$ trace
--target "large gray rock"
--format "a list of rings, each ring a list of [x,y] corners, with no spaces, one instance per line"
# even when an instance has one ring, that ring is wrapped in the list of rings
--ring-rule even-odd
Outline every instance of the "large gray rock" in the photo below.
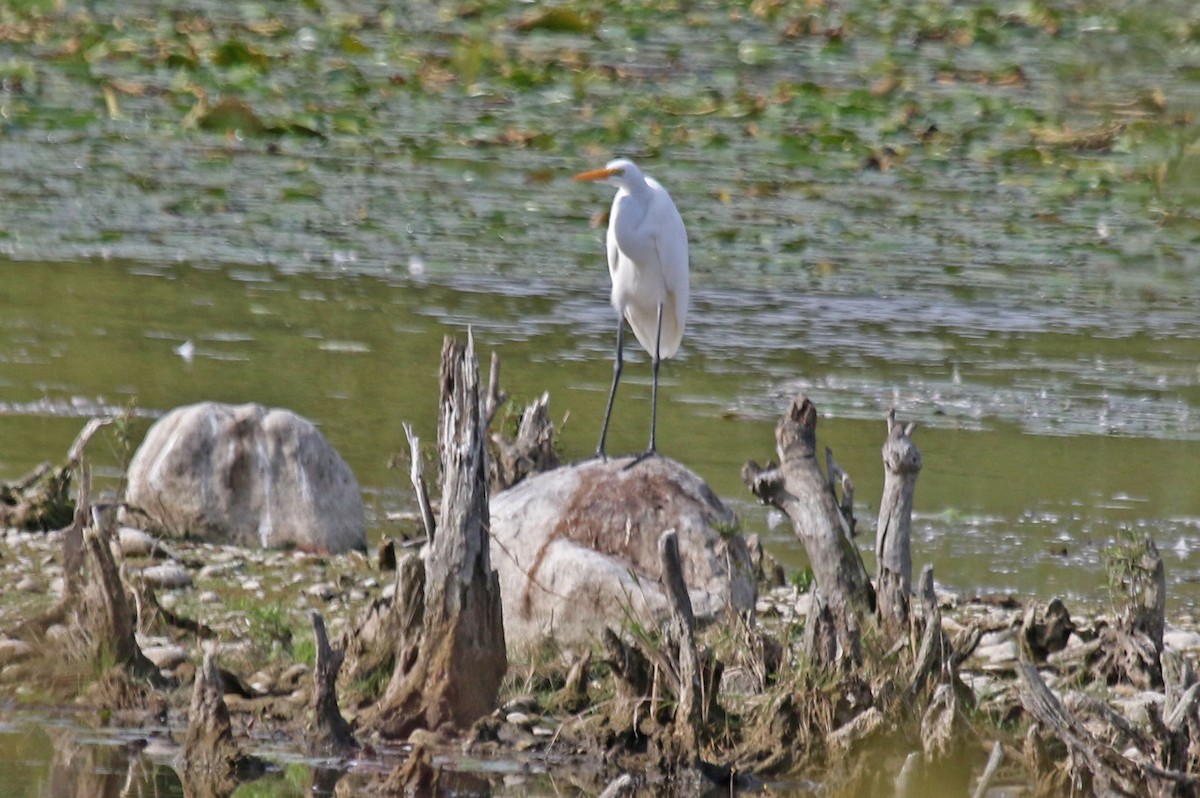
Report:
[[[129,466],[126,499],[141,512],[129,514],[130,523],[174,536],[188,536],[212,542],[269,547],[292,544],[306,549],[336,552],[365,548],[365,517],[359,485],[347,464],[312,423],[284,409],[271,409],[255,404],[237,406],[207,402],[175,409],[152,426]]]
[[[653,456],[628,469],[630,458],[585,461],[533,476],[491,498],[491,563],[500,576],[506,641],[510,649],[526,647],[548,636],[565,644],[597,639],[605,626],[621,629],[629,617],[651,626],[668,616],[667,600],[659,584],[658,538],[665,529],[677,531],[684,573],[697,619],[711,619],[729,607],[742,611],[753,609],[757,595],[748,551],[733,515],[698,476],[673,460]]]

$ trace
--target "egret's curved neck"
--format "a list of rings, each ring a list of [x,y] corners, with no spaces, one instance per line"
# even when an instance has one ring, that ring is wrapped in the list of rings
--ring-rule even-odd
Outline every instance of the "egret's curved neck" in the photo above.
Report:
[[[639,175],[625,177],[621,182],[620,187],[628,194],[639,199],[647,196],[650,192],[650,187],[644,176],[639,174]]]

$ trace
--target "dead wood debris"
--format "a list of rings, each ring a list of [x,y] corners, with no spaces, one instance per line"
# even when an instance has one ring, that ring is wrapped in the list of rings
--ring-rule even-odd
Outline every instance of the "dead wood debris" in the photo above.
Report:
[[[484,400],[485,416],[485,427],[490,430],[491,456],[489,463],[489,477],[492,491],[497,492],[512,487],[531,475],[555,469],[561,464],[555,447],[555,429],[549,414],[549,391],[545,392],[525,408],[510,439],[507,431],[496,427],[496,414],[509,398],[500,388],[500,362],[498,354],[492,353],[488,392]]]

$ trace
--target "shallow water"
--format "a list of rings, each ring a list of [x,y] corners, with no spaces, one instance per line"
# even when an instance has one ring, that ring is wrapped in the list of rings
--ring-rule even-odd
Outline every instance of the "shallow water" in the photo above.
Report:
[[[183,798],[186,794],[177,767],[179,730],[150,726],[133,729],[95,727],[67,713],[53,715],[6,712],[0,707],[0,773],[6,796],[21,795],[42,798],[120,798],[131,795],[158,798]],[[266,798],[330,798],[339,794],[354,794],[356,784],[374,779],[404,761],[406,751],[376,752],[371,759],[322,759],[298,754],[293,747],[258,738],[253,752],[268,762],[266,774],[237,788],[231,796]],[[451,768],[458,783],[450,782],[452,794],[466,796],[579,795],[588,795],[563,774],[550,773],[544,764],[482,759],[458,755],[434,755],[433,766]]]

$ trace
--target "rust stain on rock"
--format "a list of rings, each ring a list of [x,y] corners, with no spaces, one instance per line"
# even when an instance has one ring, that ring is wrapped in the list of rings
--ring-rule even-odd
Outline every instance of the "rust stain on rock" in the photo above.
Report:
[[[617,470],[607,463],[581,469],[578,484],[560,513],[559,520],[532,562],[522,602],[522,613],[528,619],[532,611],[532,590],[541,566],[549,549],[556,541],[567,540],[626,563],[640,577],[656,580],[661,576],[657,548],[658,537],[665,530],[677,527],[684,507],[698,503],[686,487],[664,472],[659,463],[649,462],[627,470]],[[685,575],[691,572],[686,551],[681,553]],[[703,516],[712,516],[708,508],[702,508]],[[702,493],[710,491],[703,485]]]

